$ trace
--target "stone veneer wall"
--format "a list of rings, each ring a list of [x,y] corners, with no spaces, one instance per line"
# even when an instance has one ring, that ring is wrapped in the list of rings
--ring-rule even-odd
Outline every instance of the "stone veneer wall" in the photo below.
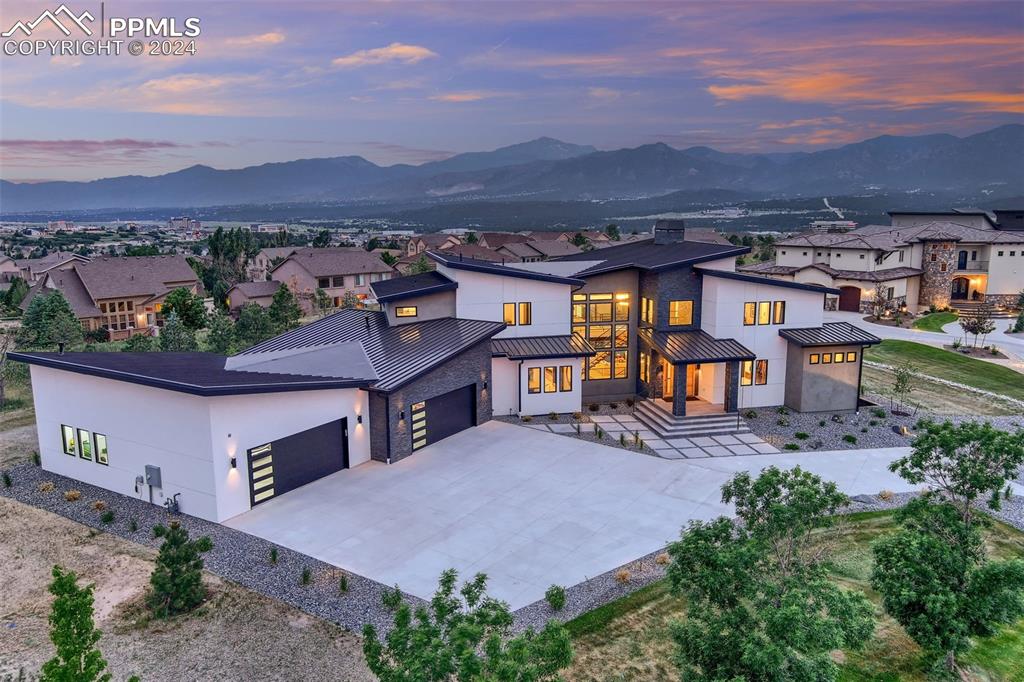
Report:
[[[981,299],[998,306],[1009,308],[1016,308],[1019,294],[984,294]]]
[[[941,308],[948,306],[950,301],[952,280],[955,269],[956,253],[952,242],[928,241],[924,243],[924,251],[922,257],[922,266],[923,273],[920,280],[919,304],[925,306],[934,305]],[[937,256],[933,262],[932,255]]]

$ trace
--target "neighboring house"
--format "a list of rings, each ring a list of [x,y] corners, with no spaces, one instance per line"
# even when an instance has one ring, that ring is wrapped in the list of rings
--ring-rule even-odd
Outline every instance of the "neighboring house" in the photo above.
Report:
[[[568,241],[554,239],[552,240],[535,240],[508,243],[496,249],[497,253],[507,256],[511,259],[523,262],[535,262],[547,260],[551,258],[581,253],[582,249]]]
[[[164,298],[175,288],[184,288],[197,295],[202,290],[200,282],[184,256],[172,255],[142,257],[100,257],[87,262],[75,262],[68,269],[52,268],[37,280],[20,306],[25,310],[35,296],[53,289],[62,291],[86,332],[104,328],[108,330],[112,340],[123,340],[136,333],[152,333],[164,323],[161,309]]]
[[[499,415],[579,412],[589,402],[637,400],[637,418],[653,431],[684,422],[688,412],[712,414],[732,426],[739,408],[785,404],[796,410],[833,412],[857,409],[863,348],[880,340],[846,323],[823,324],[824,298],[837,290],[734,272],[735,259],[749,248],[687,240],[682,221],[659,221],[653,238],[543,262],[503,264],[467,258],[443,250],[428,252],[436,271],[371,283],[370,288],[382,311],[347,309],[269,340],[230,358],[206,353],[12,353],[10,358],[30,364],[43,469],[158,504],[174,498],[185,513],[220,522],[323,476],[372,460],[389,463],[411,456],[426,446]],[[309,258],[300,251],[288,260]]]
[[[18,277],[22,277],[22,271],[15,260],[5,255],[0,255],[0,283],[9,283]]]
[[[473,259],[499,263],[506,262],[519,261],[516,257],[503,254],[493,249],[482,246],[478,244],[460,244],[448,246],[440,250],[446,253],[457,257]]]
[[[525,242],[533,238],[529,235],[525,234],[501,232],[483,232],[478,235],[478,239],[477,243],[481,246],[494,250],[498,250],[502,247],[508,244]],[[555,236],[548,236],[549,240]]]
[[[741,266],[739,270],[777,278],[832,287],[841,291],[835,304],[840,310],[870,313],[879,285],[885,298],[914,312],[930,306],[943,307],[963,301],[988,301],[1005,306],[1013,305],[1020,290],[1024,288],[1024,228],[1017,226],[1014,216],[1023,212],[1001,211],[994,215],[979,211],[957,212],[946,213],[918,213],[892,212],[892,225],[868,225],[843,233],[811,233],[798,235],[777,242],[775,262]],[[1003,223],[995,215],[1004,216]]]
[[[267,309],[271,304],[274,296],[282,285],[281,281],[259,281],[238,283],[231,287],[227,293],[226,302],[228,309],[232,314],[236,314],[239,308],[249,303],[255,303]]]
[[[346,293],[351,291],[361,302],[370,299],[370,283],[391,278],[395,270],[386,264],[376,255],[359,248],[302,248],[297,250],[270,271],[272,280],[287,284],[298,297],[306,313],[312,312],[315,305],[315,294],[318,289],[323,290],[332,301],[334,307],[340,306]]]
[[[406,246],[406,256],[413,256],[423,253],[428,250],[437,250],[457,246],[461,244],[460,239],[456,236],[448,234],[438,233],[431,233],[410,238]]]
[[[276,263],[286,258],[296,251],[299,247],[267,247],[260,250],[248,263],[246,268],[249,279],[254,282],[265,281],[269,279],[269,273]]]
[[[16,261],[21,273],[21,277],[31,285],[36,283],[44,274],[56,270],[68,270],[76,263],[88,263],[91,258],[68,252],[58,251],[39,258],[24,259]]]

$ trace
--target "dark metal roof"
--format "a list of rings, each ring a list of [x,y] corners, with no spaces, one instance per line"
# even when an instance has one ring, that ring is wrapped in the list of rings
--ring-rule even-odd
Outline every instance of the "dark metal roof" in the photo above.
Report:
[[[450,290],[455,290],[458,286],[456,282],[436,271],[429,272],[374,282],[370,286],[378,302],[386,302]]]
[[[822,327],[780,329],[778,334],[788,341],[803,347],[814,346],[859,345],[866,346],[880,343],[881,339],[860,328],[845,322],[836,322],[832,323],[825,323]]]
[[[802,283],[730,271],[724,271],[705,268],[695,268],[703,275],[747,282],[756,284],[808,291],[817,293],[838,295],[842,292],[837,289],[812,284]]]
[[[667,244],[655,244],[653,238],[550,259],[554,261],[602,261],[575,274],[578,278],[626,268],[637,268],[655,271],[665,270],[684,265],[690,265],[726,257],[737,256],[750,252],[750,248],[728,244],[723,244],[689,241],[674,242]]]
[[[367,379],[355,377],[345,378],[273,373],[238,372],[225,369],[225,356],[207,353],[135,353],[113,352],[27,353],[9,353],[12,359],[41,366],[202,396],[211,396],[358,387],[368,385]]]
[[[671,332],[656,331],[648,328],[638,329],[638,335],[658,350],[672,363],[690,363],[752,360],[756,355],[734,339],[716,339],[702,330]]]
[[[582,357],[595,355],[596,351],[587,341],[577,334],[562,336],[512,337],[491,340],[492,355],[507,357],[514,360],[525,359]]]
[[[240,357],[298,349],[329,348],[341,343],[358,342],[379,379],[370,387],[376,390],[387,391],[394,390],[412,381],[442,363],[506,328],[503,322],[450,318],[443,318],[390,327],[383,312],[346,309],[310,324],[285,333],[242,352]]]
[[[446,266],[454,269],[478,272],[495,275],[578,286],[582,286],[586,283],[583,280],[527,270],[470,258],[458,258],[449,253],[433,251],[428,251],[427,255],[436,261]]]

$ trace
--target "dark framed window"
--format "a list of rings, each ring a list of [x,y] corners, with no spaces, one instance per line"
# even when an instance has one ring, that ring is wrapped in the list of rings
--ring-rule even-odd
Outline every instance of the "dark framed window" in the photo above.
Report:
[[[74,456],[77,455],[77,450],[74,427],[62,425],[61,428],[63,448],[63,452],[68,455]]]
[[[841,352],[834,353],[833,360],[834,364],[840,364],[844,363],[845,359],[845,355]]]
[[[516,322],[516,303],[503,303],[503,320],[506,325],[515,326]]]
[[[518,305],[518,319],[517,321],[519,325],[532,325],[532,303],[528,302],[520,302]]]
[[[344,276],[332,276],[332,287],[344,287]]]
[[[588,366],[588,380],[602,380],[611,378],[611,351],[602,351],[597,353],[589,359]]]
[[[615,321],[624,322],[629,320],[629,315],[630,297],[629,293],[615,293]]]
[[[809,364],[814,365],[819,364],[820,360],[820,354],[814,353],[809,355]]]
[[[108,465],[108,457],[107,438],[104,434],[94,433],[95,445],[95,452],[96,460],[99,464]]]
[[[648,354],[642,351],[639,356],[639,366],[640,380],[648,383],[650,379],[649,370],[649,365],[650,359]]]
[[[552,366],[553,367],[544,367],[544,378],[543,393],[550,393],[557,392],[557,368]]]
[[[775,301],[773,305],[773,313],[772,324],[783,324],[785,320],[786,301]]]
[[[628,351],[624,350],[616,350],[614,353],[614,378],[628,378]]]
[[[528,393],[532,394],[541,393],[541,368],[537,367],[528,368]]]
[[[675,326],[692,324],[693,318],[693,300],[676,300],[669,302],[669,325]]]
[[[559,389],[562,392],[571,392],[573,384],[573,366],[560,366],[559,369],[560,376]]]
[[[612,347],[612,325],[607,324],[589,326],[588,339],[592,346],[597,349],[608,349]]]
[[[856,362],[857,358],[857,353],[853,351],[851,351],[846,353],[846,361],[849,362]]]
[[[323,278],[318,278],[317,283],[318,288],[325,289],[330,287],[330,278],[325,277]]]
[[[758,303],[758,312],[757,325],[767,325],[771,323],[771,301],[762,301]]]
[[[403,306],[395,308],[395,313],[396,317],[418,317],[418,310],[417,306]]]
[[[613,304],[610,302],[591,302],[589,305],[589,321],[593,323],[597,322],[601,323],[606,322],[611,322],[613,317]]]
[[[615,325],[614,330],[614,348],[628,348],[629,343],[629,330],[628,325]]]
[[[753,361],[749,360],[741,361],[740,385],[749,386],[753,384]]]
[[[832,362],[832,353],[824,353],[822,356],[822,364],[831,364]]]
[[[79,456],[84,459],[92,461],[92,442],[91,433],[87,430],[79,428],[77,431],[79,443]]]
[[[768,360],[756,360],[754,380],[756,385],[763,385],[767,383],[768,369]]]
[[[744,302],[743,319],[743,324],[746,326],[751,326],[755,324],[756,320],[756,302]]]
[[[586,308],[586,303],[580,303],[574,302],[572,305],[572,323],[584,323],[587,321]]]

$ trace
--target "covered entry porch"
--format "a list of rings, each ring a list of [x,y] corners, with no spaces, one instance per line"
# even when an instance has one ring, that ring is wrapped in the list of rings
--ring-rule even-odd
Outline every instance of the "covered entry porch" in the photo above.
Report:
[[[641,357],[641,383],[644,395],[670,409],[672,415],[677,417],[729,413],[736,411],[739,386],[739,362],[754,359],[754,354],[734,339],[716,339],[701,330],[670,332],[641,329],[638,333]]]

